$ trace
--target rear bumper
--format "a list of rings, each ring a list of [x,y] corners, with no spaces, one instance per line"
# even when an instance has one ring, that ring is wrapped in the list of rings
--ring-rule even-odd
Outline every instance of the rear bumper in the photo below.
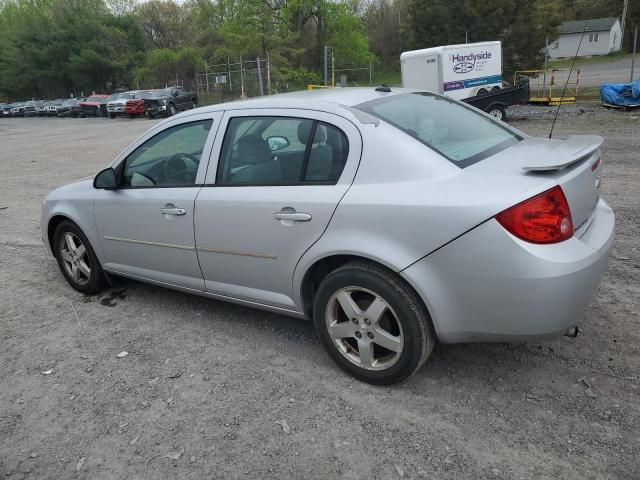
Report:
[[[599,200],[588,227],[567,241],[550,245],[538,245],[525,242],[511,235],[493,218],[401,272],[423,298],[431,315],[439,340],[444,343],[476,341],[513,341],[560,335],[579,322],[585,310],[593,299],[607,264],[608,257],[614,241],[615,217],[613,212],[603,200]]]

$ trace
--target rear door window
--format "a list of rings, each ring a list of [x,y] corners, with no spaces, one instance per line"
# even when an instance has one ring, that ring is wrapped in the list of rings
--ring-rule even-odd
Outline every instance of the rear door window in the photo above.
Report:
[[[216,184],[257,185],[291,185],[317,183],[328,184],[336,184],[345,165],[348,154],[348,143],[346,135],[333,125],[311,119],[287,117],[266,117],[238,117],[230,119],[224,139],[218,169]]]

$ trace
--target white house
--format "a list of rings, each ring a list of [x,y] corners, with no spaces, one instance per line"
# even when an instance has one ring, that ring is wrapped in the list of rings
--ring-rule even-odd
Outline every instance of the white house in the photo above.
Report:
[[[581,38],[583,39],[577,56],[591,56],[604,55],[621,50],[622,37],[621,26],[619,18],[602,18],[598,19],[565,22],[561,24],[558,30],[560,37],[549,45],[549,57],[554,58],[575,57]]]

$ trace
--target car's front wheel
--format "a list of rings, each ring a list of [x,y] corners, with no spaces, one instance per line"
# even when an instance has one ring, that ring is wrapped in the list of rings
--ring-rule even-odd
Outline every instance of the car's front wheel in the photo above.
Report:
[[[172,116],[176,114],[177,112],[175,105],[173,103],[168,106],[169,116]]]
[[[315,328],[325,348],[333,359],[341,368],[360,380],[373,384],[390,384],[400,382],[415,373],[426,361],[434,346],[436,339],[429,315],[416,293],[395,274],[377,265],[366,262],[352,262],[330,273],[321,283],[315,297],[313,313]]]
[[[54,253],[61,271],[68,283],[75,289],[83,293],[92,294],[100,292],[104,286],[104,274],[95,253],[83,232],[72,221],[62,221],[56,229],[54,236]]]

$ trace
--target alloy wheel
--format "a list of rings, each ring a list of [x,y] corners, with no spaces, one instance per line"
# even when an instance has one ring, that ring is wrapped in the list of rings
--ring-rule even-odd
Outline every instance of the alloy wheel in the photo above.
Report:
[[[91,271],[89,256],[86,248],[78,236],[70,232],[66,232],[61,236],[59,249],[62,261],[66,272],[73,281],[79,285],[85,285],[90,281]]]
[[[346,359],[362,368],[369,370],[383,370],[389,368],[398,361],[402,353],[404,345],[404,338],[401,324],[396,314],[390,306],[382,297],[367,289],[360,287],[346,287],[339,290],[332,295],[327,305],[325,317],[326,325],[330,337],[335,347]]]

